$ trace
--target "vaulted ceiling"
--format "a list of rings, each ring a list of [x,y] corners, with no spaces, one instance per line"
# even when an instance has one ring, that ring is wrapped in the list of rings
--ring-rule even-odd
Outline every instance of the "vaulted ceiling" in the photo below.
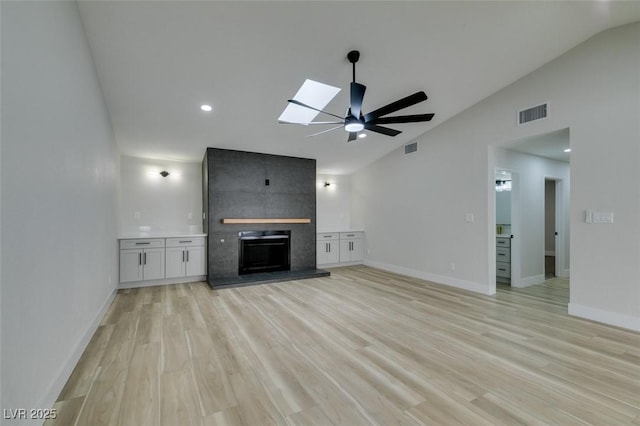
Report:
[[[317,159],[319,173],[351,173],[427,131],[605,29],[640,20],[640,2],[596,1],[429,2],[377,1],[222,2],[218,1],[79,1],[79,7],[119,148],[126,155],[173,160],[200,161],[207,146],[313,158]],[[367,87],[363,108],[366,112],[422,89],[428,94],[429,100],[402,111],[407,114],[435,112],[431,123],[388,125],[404,132],[395,138],[374,134],[347,144],[347,133],[340,129],[310,139],[305,136],[321,129],[281,125],[276,120],[290,99],[307,77],[343,89],[325,109],[341,115],[348,105],[348,86],[352,76],[346,53],[355,48],[361,52],[356,79]],[[214,110],[208,114],[198,108],[205,102],[213,105]]]

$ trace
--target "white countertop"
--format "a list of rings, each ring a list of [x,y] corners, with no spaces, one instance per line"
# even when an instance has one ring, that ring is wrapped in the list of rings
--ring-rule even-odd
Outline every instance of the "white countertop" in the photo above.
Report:
[[[159,232],[138,232],[124,233],[119,235],[117,239],[128,239],[151,238],[174,238],[172,237],[183,238],[207,237],[207,233],[200,233],[178,232]]]
[[[362,230],[357,229],[345,230],[338,230],[332,229],[334,230],[318,230],[315,232],[319,234],[322,233],[338,233],[357,232],[365,232]]]

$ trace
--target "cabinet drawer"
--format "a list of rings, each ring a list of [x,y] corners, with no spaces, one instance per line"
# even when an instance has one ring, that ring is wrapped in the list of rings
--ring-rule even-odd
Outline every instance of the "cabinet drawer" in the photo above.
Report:
[[[499,247],[510,247],[511,238],[496,238],[496,246]]]
[[[508,247],[504,247],[498,246],[496,249],[496,261],[499,262],[503,262],[510,263],[510,248]]]
[[[165,246],[165,242],[164,238],[156,238],[152,239],[126,239],[120,240],[120,249],[132,249],[155,248],[161,248]]]
[[[496,276],[500,277],[509,278],[510,278],[511,274],[511,266],[509,263],[501,262],[496,262]]]
[[[340,234],[338,233],[321,233],[317,234],[317,241],[330,240],[337,240],[340,238]]]
[[[362,239],[362,232],[341,232],[340,235],[340,239]]]
[[[179,238],[166,238],[166,247],[173,247],[194,246],[205,246],[205,237],[185,237]]]

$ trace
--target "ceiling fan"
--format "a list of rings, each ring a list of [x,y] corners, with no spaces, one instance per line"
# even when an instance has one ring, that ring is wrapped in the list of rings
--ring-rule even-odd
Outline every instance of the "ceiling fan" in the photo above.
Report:
[[[350,105],[344,117],[322,110],[293,99],[288,100],[288,102],[306,108],[340,119],[340,121],[334,121],[299,123],[284,121],[278,121],[283,124],[318,125],[340,124],[339,126],[310,135],[315,136],[341,128],[350,133],[347,142],[356,140],[360,131],[366,130],[394,137],[401,133],[401,131],[381,126],[381,124],[394,124],[424,122],[430,121],[434,117],[433,113],[385,117],[389,114],[409,107],[429,99],[423,91],[420,91],[391,103],[366,114],[362,113],[362,104],[365,92],[366,86],[356,82],[355,73],[355,68],[360,56],[360,51],[354,50],[348,53],[347,58],[353,67],[353,80],[350,84]]]

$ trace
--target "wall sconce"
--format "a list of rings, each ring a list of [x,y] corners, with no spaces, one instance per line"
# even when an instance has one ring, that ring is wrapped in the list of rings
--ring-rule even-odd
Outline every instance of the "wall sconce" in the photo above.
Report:
[[[162,177],[166,177],[169,176],[170,173],[168,171],[164,170],[159,173]]]
[[[330,182],[325,182],[324,185],[324,187],[329,187],[331,185]]]

